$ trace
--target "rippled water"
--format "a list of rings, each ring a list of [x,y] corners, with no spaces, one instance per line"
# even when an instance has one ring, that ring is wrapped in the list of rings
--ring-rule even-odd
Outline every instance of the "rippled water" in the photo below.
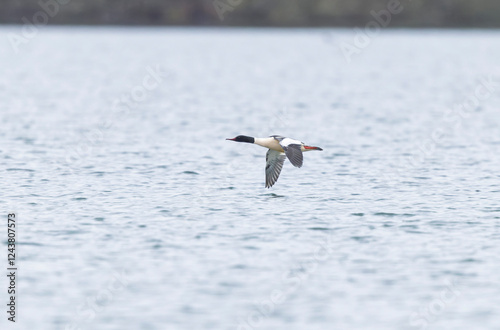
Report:
[[[0,29],[0,94],[2,209],[19,212],[20,270],[19,329],[497,329],[500,323],[499,248],[500,217],[499,190],[500,106],[499,33],[491,31],[384,31],[347,62],[339,48],[342,42],[354,42],[352,30],[176,29],[46,28],[14,52],[6,36],[20,32],[19,27]],[[281,134],[323,147],[324,151],[306,153],[303,167],[299,169],[286,162],[278,183],[270,190],[264,188],[265,148],[224,141],[239,134],[258,136]]]

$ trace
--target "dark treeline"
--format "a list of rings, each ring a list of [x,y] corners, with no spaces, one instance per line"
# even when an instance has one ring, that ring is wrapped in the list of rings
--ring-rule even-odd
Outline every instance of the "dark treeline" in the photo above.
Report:
[[[26,21],[44,24],[83,24],[96,25],[100,24],[119,25],[168,25],[223,26],[303,26],[307,27],[322,26],[363,26],[373,19],[372,11],[388,10],[390,6],[398,6],[398,0],[242,0],[2,0],[0,4],[0,24],[22,24]],[[500,27],[500,0],[400,0],[397,14],[391,15],[388,27]]]

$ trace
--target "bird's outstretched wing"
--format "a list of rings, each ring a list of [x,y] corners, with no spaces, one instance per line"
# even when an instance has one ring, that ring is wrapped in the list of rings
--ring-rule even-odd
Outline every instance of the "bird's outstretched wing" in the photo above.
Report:
[[[280,142],[281,146],[285,152],[286,155],[289,160],[292,164],[293,166],[298,167],[300,168],[303,164],[303,154],[301,150],[301,144],[295,143],[287,143],[289,139],[285,139]]]
[[[289,159],[293,166],[300,168],[303,164],[303,154],[301,150],[301,145],[296,144],[292,144],[287,146],[282,146],[285,152],[287,158]]]
[[[301,148],[304,143],[297,140],[292,139],[277,135],[270,135],[276,140],[277,140],[280,145],[283,149],[286,155],[292,164],[294,166],[300,168],[303,164],[303,154]]]
[[[266,188],[272,187],[277,181],[283,166],[284,161],[286,158],[285,154],[281,152],[269,149],[266,155],[266,166],[265,170],[266,174]]]

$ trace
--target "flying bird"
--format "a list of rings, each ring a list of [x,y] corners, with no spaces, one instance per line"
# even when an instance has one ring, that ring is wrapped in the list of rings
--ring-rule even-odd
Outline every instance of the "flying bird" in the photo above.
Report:
[[[292,165],[300,168],[303,163],[303,152],[314,150],[324,150],[319,147],[305,145],[305,143],[289,138],[277,135],[272,135],[267,138],[257,138],[241,135],[231,139],[229,138],[226,140],[256,144],[269,149],[266,155],[266,166],[265,170],[266,176],[266,188],[272,187],[277,181],[283,166],[284,161],[287,157],[292,164]]]

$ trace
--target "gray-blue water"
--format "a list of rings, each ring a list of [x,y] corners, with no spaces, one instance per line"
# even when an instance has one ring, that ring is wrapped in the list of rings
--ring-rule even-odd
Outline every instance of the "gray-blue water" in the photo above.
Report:
[[[5,221],[9,210],[18,211],[19,300],[17,329],[496,329],[500,328],[500,203],[500,110],[499,31],[386,30],[374,37],[347,60],[339,46],[355,42],[353,30],[189,29],[101,28],[41,28],[38,34],[13,48],[8,36],[21,33],[20,27],[0,28],[0,123],[1,207]],[[264,189],[265,148],[224,140],[239,134],[262,137],[277,133],[322,147],[325,151],[305,153],[304,167],[297,169],[287,161],[275,187]],[[0,283],[5,311],[7,281],[5,276]],[[11,325],[2,310],[2,329]]]

